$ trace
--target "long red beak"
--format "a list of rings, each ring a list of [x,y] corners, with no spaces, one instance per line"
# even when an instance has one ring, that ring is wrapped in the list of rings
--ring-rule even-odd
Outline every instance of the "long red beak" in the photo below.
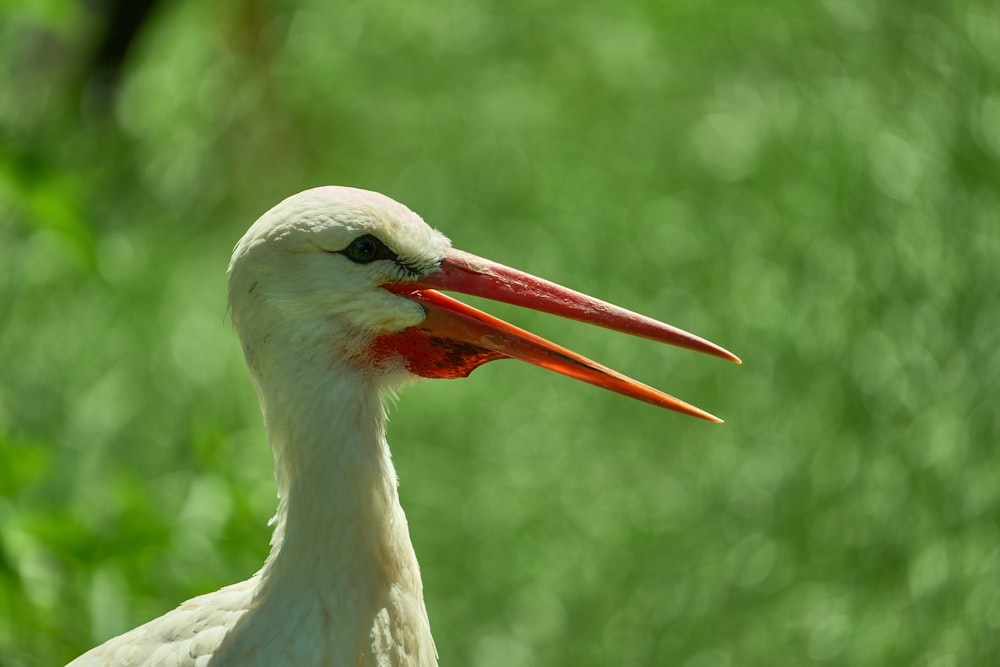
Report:
[[[400,355],[412,373],[425,377],[464,377],[481,364],[504,357],[514,358],[659,406],[715,422],[723,421],[709,413],[440,293],[436,289],[465,293],[549,313],[713,355],[739,363],[740,359],[722,347],[682,330],[514,269],[459,250],[449,249],[441,263],[441,270],[415,281],[388,283],[383,288],[423,304],[428,316],[420,324],[397,333],[379,336],[372,351],[376,360]]]

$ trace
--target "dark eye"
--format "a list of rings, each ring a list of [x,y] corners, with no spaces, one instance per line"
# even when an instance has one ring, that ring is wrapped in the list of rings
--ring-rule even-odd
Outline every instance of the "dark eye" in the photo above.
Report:
[[[372,235],[366,234],[355,239],[341,252],[355,263],[364,264],[372,262],[378,259],[387,259],[394,258],[394,254],[378,239]]]

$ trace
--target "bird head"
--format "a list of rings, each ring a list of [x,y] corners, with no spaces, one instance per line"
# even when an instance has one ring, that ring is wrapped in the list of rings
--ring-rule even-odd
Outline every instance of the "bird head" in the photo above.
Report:
[[[380,194],[358,189],[332,186],[310,189],[283,200],[255,222],[236,246],[230,266],[230,310],[252,373],[274,356],[276,348],[294,349],[311,363],[333,368],[349,368],[368,377],[463,377],[483,363],[500,358],[516,358],[660,406],[713,421],[721,421],[699,409],[442,294],[441,290],[469,294],[517,305],[692,349],[739,362],[735,355],[697,336],[541,279],[451,247],[450,241],[402,204]]]

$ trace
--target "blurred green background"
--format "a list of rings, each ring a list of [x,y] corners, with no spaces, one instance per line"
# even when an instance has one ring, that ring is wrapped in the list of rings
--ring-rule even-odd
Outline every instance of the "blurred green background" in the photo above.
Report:
[[[390,436],[443,665],[555,665],[983,665],[1000,663],[1000,337],[1000,4],[992,0],[945,3],[907,0],[547,2],[160,1],[130,40],[109,3],[33,0],[0,10],[0,640],[3,667],[54,665],[193,596],[249,576],[267,554],[274,497],[272,466],[254,395],[225,312],[226,263],[233,244],[260,213],[296,190],[333,182],[379,190],[407,204],[463,248],[682,326],[735,350],[743,366],[508,307],[490,311],[723,416],[722,427],[689,419],[514,362],[490,364],[466,380],[425,382],[406,390],[391,413]]]

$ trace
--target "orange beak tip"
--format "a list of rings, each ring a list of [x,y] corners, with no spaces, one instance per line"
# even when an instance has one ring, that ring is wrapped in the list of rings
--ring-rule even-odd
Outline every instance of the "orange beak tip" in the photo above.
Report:
[[[699,417],[707,421],[714,423],[720,424],[724,423],[724,420],[712,414],[702,410],[698,409],[698,413],[693,415],[694,416]]]

